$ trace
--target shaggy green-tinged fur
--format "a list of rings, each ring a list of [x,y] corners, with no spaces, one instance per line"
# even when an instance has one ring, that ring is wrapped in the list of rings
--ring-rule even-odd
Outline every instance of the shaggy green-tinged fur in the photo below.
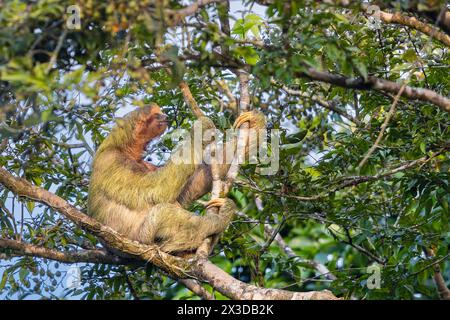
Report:
[[[141,112],[149,112],[141,109],[131,113],[117,124],[99,148],[94,158],[88,200],[88,211],[90,215],[119,232],[133,239],[146,243],[159,243],[163,249],[169,252],[191,250],[195,249],[206,237],[223,231],[231,220],[235,209],[234,204],[230,199],[219,211],[219,215],[196,216],[177,205],[176,200],[183,187],[199,165],[195,161],[202,154],[204,145],[199,151],[192,148],[190,153],[191,161],[185,164],[176,164],[170,159],[164,167],[154,171],[147,170],[135,159],[130,158],[126,150],[136,142],[134,132]],[[213,122],[206,117],[200,117],[203,130],[215,128]],[[174,153],[182,152],[184,145],[189,144],[193,145],[194,134],[192,129],[189,136]]]

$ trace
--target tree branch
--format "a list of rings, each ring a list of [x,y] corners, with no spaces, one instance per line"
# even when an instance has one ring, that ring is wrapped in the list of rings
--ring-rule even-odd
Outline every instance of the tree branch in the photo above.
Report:
[[[14,193],[28,198],[44,204],[54,209],[79,226],[102,239],[109,247],[114,248],[121,252],[126,257],[130,256],[134,258],[150,262],[165,271],[170,275],[176,277],[186,277],[189,267],[188,261],[181,258],[172,256],[160,250],[158,246],[154,245],[145,245],[135,241],[126,238],[107,226],[103,225],[94,219],[86,215],[60,197],[42,188],[33,185],[27,181],[21,178],[15,177],[3,168],[0,168],[0,183]]]
[[[207,279],[211,286],[223,294],[232,299],[245,300],[338,300],[329,290],[307,292],[294,292],[276,289],[267,289],[244,283],[234,278],[204,258],[196,263],[196,274],[203,279]]]
[[[279,83],[272,79],[271,83],[279,87],[289,95],[302,97],[310,100],[331,111],[335,112],[345,118],[351,121],[357,125],[362,125],[361,121],[353,116],[342,110],[336,107],[331,103],[315,95],[308,94],[305,92],[300,91],[291,89],[286,86]]]
[[[388,178],[398,172],[412,168],[420,164],[424,164],[430,161],[437,156],[446,152],[450,148],[450,144],[443,147],[443,148],[429,156],[425,156],[421,158],[403,163],[394,168],[372,176],[348,176],[341,179],[343,182],[333,188],[312,196],[304,196],[287,194],[269,190],[263,190],[258,188],[243,181],[238,181],[236,183],[261,193],[271,194],[276,196],[289,198],[304,201],[315,201],[329,196],[330,194],[345,188],[358,185],[362,183]]]
[[[365,164],[376,149],[381,141],[381,140],[388,125],[390,120],[394,114],[396,110],[396,107],[400,97],[404,90],[406,85],[406,82],[405,85],[404,83],[395,97],[393,102],[390,108],[382,125],[378,136],[376,140],[361,161],[358,166],[360,170]]]
[[[445,32],[450,35],[450,12],[447,8],[447,1],[429,1],[425,2],[424,4],[429,6],[424,10],[420,7],[419,2],[415,1],[408,1],[410,2],[405,2],[406,6],[406,11],[411,12],[432,22],[435,22],[437,26],[441,28]],[[385,1],[378,0],[374,3],[380,6],[380,8],[392,7],[396,7],[395,3],[386,2]]]
[[[14,256],[34,256],[67,263],[76,263],[80,262],[110,264],[117,265],[129,264],[131,260],[110,254],[105,250],[94,250],[72,251],[61,252],[57,250],[34,245],[14,240],[4,238],[0,238],[0,248],[12,250]],[[8,256],[5,252],[5,258]]]
[[[178,10],[167,9],[164,11],[166,16],[170,19],[167,22],[167,24],[172,27],[176,26],[182,22],[184,18],[195,14],[202,8],[210,4],[217,3],[221,3],[226,1],[224,0],[198,0],[190,5]]]
[[[379,11],[379,16],[382,21],[386,23],[391,23],[406,26],[419,31],[431,37],[432,38],[437,40],[450,47],[450,36],[442,32],[438,29],[413,17],[409,17],[401,14],[400,12],[390,13],[382,11]],[[367,5],[364,6],[367,7]]]
[[[182,81],[179,85],[183,95],[185,103],[190,107],[194,115],[198,118],[202,116],[204,116],[204,114],[198,105],[191,92],[186,82]]]
[[[305,67],[305,71],[296,73],[296,76],[300,78],[307,78],[315,81],[319,81],[346,88],[360,90],[372,90],[387,93],[397,94],[400,90],[402,85],[398,83],[373,76],[369,76],[365,79],[361,77],[351,78],[336,74],[320,71],[310,67]],[[401,96],[413,100],[418,100],[436,105],[444,111],[450,113],[450,99],[443,96],[432,90],[428,89],[406,86]],[[230,66],[224,65],[220,65],[221,68],[237,68],[250,67],[249,65],[230,57],[230,61],[234,64]],[[221,61],[226,61],[229,57],[215,51],[213,51],[214,56]],[[181,60],[197,60],[202,58],[197,55],[184,55]]]
[[[238,111],[237,100],[226,83],[225,81],[219,80],[214,82],[218,85],[217,86],[218,90],[222,93],[226,95],[229,101],[228,104],[228,109],[232,111],[235,116],[237,116],[239,112]]]
[[[346,88],[364,90],[372,90],[396,94],[401,91],[402,85],[391,81],[378,78],[373,76],[368,76],[366,80],[361,77],[355,78],[348,78],[343,76],[317,70],[313,68],[308,68],[303,72],[298,72],[296,76],[313,80],[320,81]],[[431,90],[406,86],[405,87],[401,95],[409,99],[418,100],[434,104],[439,107],[444,111],[450,113],[450,99],[447,98]]]
[[[448,288],[440,270],[439,266],[435,267],[435,273],[433,277],[439,295],[442,300],[450,300],[450,292],[449,288]]]
[[[215,300],[215,299],[214,295],[209,292],[203,287],[201,285],[199,282],[193,279],[181,279],[178,281],[195,294],[201,298],[205,300]]]

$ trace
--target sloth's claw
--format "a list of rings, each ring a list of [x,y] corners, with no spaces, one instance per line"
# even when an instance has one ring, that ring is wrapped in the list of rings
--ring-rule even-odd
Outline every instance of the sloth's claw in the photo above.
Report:
[[[219,208],[225,204],[226,200],[225,198],[213,198],[215,199],[211,199],[206,205],[206,209],[208,209],[212,207],[219,207]]]
[[[252,119],[252,113],[250,110],[249,112],[245,112],[240,115],[236,120],[233,126],[235,130],[236,129],[239,129],[243,123],[247,122],[251,123],[250,122]]]

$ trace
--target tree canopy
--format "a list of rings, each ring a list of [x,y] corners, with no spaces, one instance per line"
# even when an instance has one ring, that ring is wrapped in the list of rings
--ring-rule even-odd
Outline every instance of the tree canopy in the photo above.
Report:
[[[374,1],[369,5],[356,1],[207,0],[197,1],[159,0],[61,1],[0,0],[0,297],[8,299],[26,298],[127,299],[296,298],[295,294],[313,293],[302,298],[387,299],[450,299],[449,226],[450,79],[449,75],[450,11],[445,1]],[[156,102],[170,118],[170,130],[190,127],[195,117],[187,93],[222,131],[229,129],[244,103],[266,114],[270,128],[280,130],[279,168],[274,175],[263,175],[259,164],[243,164],[228,194],[239,206],[239,213],[207,260],[186,261],[131,242],[85,216],[91,162],[93,154],[119,116],[150,102]],[[168,138],[149,145],[147,160],[161,166],[176,145]],[[136,258],[118,257],[105,250],[99,238]],[[73,266],[81,272],[79,286],[67,286],[67,275]],[[179,269],[188,266],[196,280],[185,279]],[[190,211],[202,213],[202,202],[193,204]]]

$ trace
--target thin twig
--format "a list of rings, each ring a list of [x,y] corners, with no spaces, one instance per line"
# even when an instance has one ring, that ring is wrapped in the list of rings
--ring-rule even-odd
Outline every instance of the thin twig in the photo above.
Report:
[[[379,134],[375,142],[361,161],[358,166],[360,170],[365,164],[378,146],[390,121],[396,110],[396,107],[399,100],[406,86],[406,83],[404,83],[395,97],[393,102],[383,123]]]
[[[193,279],[181,279],[177,281],[182,284],[191,291],[198,296],[204,300],[215,300],[215,299],[214,295],[209,292],[203,287],[201,286],[199,282]]]
[[[445,280],[443,277],[439,264],[434,265],[434,274],[433,279],[435,283],[440,299],[445,300],[450,300],[450,291],[446,284]],[[433,257],[434,259],[435,255],[434,250],[426,248],[427,249],[424,249],[425,254],[429,257]]]
[[[190,107],[194,115],[198,118],[202,116],[204,116],[204,114],[198,105],[191,92],[186,82],[182,81],[179,85],[183,95],[185,103]]]
[[[135,300],[140,300],[139,296],[136,291],[133,285],[125,268],[122,271],[122,273],[125,278],[125,280],[129,289],[131,294]]]
[[[279,83],[272,79],[271,83],[278,86],[289,95],[301,97],[308,99],[329,110],[334,112],[351,121],[357,125],[361,125],[361,121],[355,117],[340,109],[335,106],[331,103],[321,98],[316,95],[311,95],[307,93],[300,91],[291,89],[286,86]]]
[[[50,60],[45,72],[47,74],[49,73],[56,61],[59,53],[61,49],[63,43],[67,34],[67,30],[65,29],[62,33],[59,38],[55,49],[52,55],[51,56]]]

